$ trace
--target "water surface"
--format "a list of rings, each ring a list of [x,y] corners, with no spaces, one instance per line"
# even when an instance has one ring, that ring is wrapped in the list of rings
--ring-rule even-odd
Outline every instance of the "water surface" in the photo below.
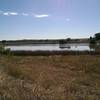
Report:
[[[86,44],[81,43],[79,44],[74,43],[72,44],[36,44],[24,45],[20,45],[14,46],[16,45],[11,46],[7,46],[4,48],[10,48],[11,51],[64,51],[62,50],[67,51],[65,50],[69,51],[67,50],[72,51],[92,51],[95,49],[91,48],[90,47],[88,43]]]

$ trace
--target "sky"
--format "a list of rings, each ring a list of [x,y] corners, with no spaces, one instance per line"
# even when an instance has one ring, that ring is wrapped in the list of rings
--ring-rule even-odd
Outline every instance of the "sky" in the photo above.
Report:
[[[100,0],[0,0],[0,40],[8,40],[27,39],[51,39],[70,38],[87,38],[94,35],[96,32],[100,32]]]

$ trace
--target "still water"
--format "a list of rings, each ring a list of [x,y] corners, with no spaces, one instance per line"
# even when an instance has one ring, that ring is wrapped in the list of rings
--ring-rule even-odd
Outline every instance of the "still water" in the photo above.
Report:
[[[92,48],[90,48],[89,44],[84,44],[82,43],[78,44],[72,43],[74,44],[35,44],[25,45],[21,45],[13,46],[15,45],[11,46],[7,46],[4,48],[10,48],[11,51],[67,51],[65,50],[69,51],[67,50],[72,51],[94,51],[94,49]]]

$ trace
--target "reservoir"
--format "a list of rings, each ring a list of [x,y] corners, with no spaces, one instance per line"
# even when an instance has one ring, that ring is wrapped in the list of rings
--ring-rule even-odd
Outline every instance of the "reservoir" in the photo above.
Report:
[[[6,46],[5,48],[7,49],[8,48],[12,51],[94,51],[95,49],[90,47],[88,43],[70,43],[68,44],[32,44],[24,45],[26,44],[22,45],[16,45]]]

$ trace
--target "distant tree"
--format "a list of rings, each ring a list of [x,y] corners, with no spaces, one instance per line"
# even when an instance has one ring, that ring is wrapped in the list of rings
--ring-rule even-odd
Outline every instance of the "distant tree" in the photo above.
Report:
[[[70,40],[71,42],[71,38],[67,38],[68,43]]]
[[[91,37],[90,38],[90,42],[91,44],[95,44],[96,43],[96,39]]]
[[[90,41],[92,38],[92,36],[90,36]]]
[[[5,45],[6,41],[7,40],[2,40],[2,44]]]
[[[96,33],[95,35],[95,39],[98,40],[100,40],[100,33]]]
[[[61,44],[67,43],[66,42],[66,41],[62,39],[58,42]]]

